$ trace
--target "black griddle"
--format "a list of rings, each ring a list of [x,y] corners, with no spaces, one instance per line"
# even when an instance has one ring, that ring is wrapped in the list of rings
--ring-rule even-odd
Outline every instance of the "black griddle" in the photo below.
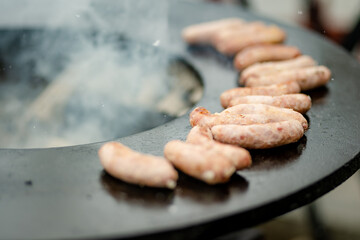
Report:
[[[96,143],[70,147],[46,149],[0,149],[0,239],[7,239],[209,239],[224,233],[255,225],[309,203],[335,188],[360,168],[360,113],[358,103],[360,99],[360,65],[353,57],[320,35],[258,16],[234,7],[188,2],[170,1],[169,18],[171,45],[162,47],[185,59],[198,71],[204,82],[204,96],[196,106],[203,106],[214,112],[222,110],[219,101],[219,96],[223,91],[236,86],[237,73],[232,69],[231,61],[208,48],[188,47],[180,38],[181,29],[190,24],[229,17],[238,17],[250,20],[260,20],[281,25],[288,34],[287,44],[297,46],[305,54],[311,55],[318,62],[329,67],[334,75],[327,86],[307,93],[313,98],[313,106],[307,114],[310,126],[304,137],[297,143],[275,149],[252,152],[254,164],[251,168],[240,172],[225,185],[209,186],[181,174],[177,189],[173,191],[137,187],[112,178],[103,171],[96,153],[103,143]],[[156,128],[117,140],[136,150],[149,154],[162,155],[164,144],[173,139],[184,140],[190,129],[187,114]]]

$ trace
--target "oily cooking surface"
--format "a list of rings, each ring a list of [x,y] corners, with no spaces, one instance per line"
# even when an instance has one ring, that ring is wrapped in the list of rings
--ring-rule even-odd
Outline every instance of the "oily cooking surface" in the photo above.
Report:
[[[358,165],[358,160],[350,161],[359,153],[360,131],[357,122],[360,117],[357,104],[360,98],[357,92],[360,87],[360,73],[358,63],[343,51],[321,37],[296,28],[289,27],[279,24],[288,34],[287,44],[297,46],[305,54],[311,55],[318,62],[329,67],[332,71],[334,80],[329,82],[327,87],[308,92],[313,101],[313,106],[307,114],[309,121],[309,129],[299,142],[288,146],[270,150],[252,151],[254,165],[223,186],[211,187],[181,175],[178,188],[173,192],[139,188],[116,180],[104,173],[97,157],[97,151],[102,144],[95,144],[65,148],[37,150],[0,150],[0,189],[2,193],[0,199],[3,209],[0,218],[0,238],[54,238],[125,237],[173,230],[178,234],[187,234],[187,239],[196,239],[197,234],[217,233],[220,229],[210,228],[203,232],[181,230],[186,227],[196,225],[200,230],[213,220],[221,219],[230,226],[234,224],[241,227],[262,221],[297,207],[322,195],[350,176]],[[170,35],[173,40],[173,48],[187,59],[200,73],[205,82],[204,96],[197,106],[205,106],[212,112],[220,111],[219,97],[221,92],[236,86],[237,74],[232,69],[229,61],[206,48],[188,48],[182,41],[179,34],[183,27],[198,22],[234,16],[251,20],[269,20],[235,9],[216,6],[191,3],[171,2],[169,12]],[[184,140],[190,128],[187,114],[158,128],[118,140],[137,151],[151,154],[162,155],[163,146],[169,141],[175,139]],[[340,169],[344,169],[341,174],[337,173],[325,184],[315,184]],[[226,216],[237,215],[236,222],[226,222]],[[253,216],[246,215],[246,211],[253,211]],[[254,211],[262,207],[262,213]],[[314,183],[316,188],[307,188]],[[203,14],[197,14],[200,8]],[[184,18],[184,11],[189,17]],[[287,196],[293,196],[291,201]]]

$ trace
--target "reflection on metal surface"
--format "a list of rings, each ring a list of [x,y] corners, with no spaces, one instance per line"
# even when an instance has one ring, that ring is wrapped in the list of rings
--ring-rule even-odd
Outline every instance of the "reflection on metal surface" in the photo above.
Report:
[[[246,179],[235,173],[228,183],[216,185],[209,185],[186,175],[180,172],[178,185],[174,191],[165,189],[142,187],[124,182],[111,176],[104,171],[102,171],[100,177],[100,181],[105,190],[117,201],[121,202],[125,202],[129,204],[135,204],[143,206],[150,206],[155,207],[166,206],[172,203],[174,197],[177,196],[181,198],[186,198],[204,204],[209,204],[218,203],[224,201],[234,193],[238,194],[245,193],[248,187],[248,183]]]
[[[100,181],[102,186],[116,201],[121,202],[123,201],[132,204],[146,206],[158,207],[170,205],[172,201],[174,196],[174,192],[172,190],[146,187],[142,187],[124,182],[113,177],[108,174],[104,171],[102,171],[100,177]]]
[[[262,150],[252,150],[251,153],[253,163],[251,167],[251,171],[267,171],[267,170],[283,168],[295,161],[301,156],[302,152],[306,147],[307,137],[304,135],[298,142],[283,146],[275,148]]]
[[[245,193],[248,187],[248,181],[244,178],[237,174],[233,175],[229,182],[223,184],[213,185],[209,185],[198,180],[190,177],[180,173],[180,175],[178,186],[175,191],[181,197],[190,199],[203,204],[208,204],[219,203],[224,201],[230,197],[230,195],[234,193],[239,194]]]
[[[325,101],[327,101],[330,94],[330,91],[328,87],[326,86],[324,86],[310,91],[304,92],[307,94],[311,97],[313,106],[314,105],[319,105],[319,106],[325,103]]]

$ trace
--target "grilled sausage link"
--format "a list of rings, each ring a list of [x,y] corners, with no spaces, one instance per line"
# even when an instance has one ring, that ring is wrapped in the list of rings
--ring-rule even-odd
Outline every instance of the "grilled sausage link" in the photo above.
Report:
[[[275,45],[260,45],[248,47],[236,54],[234,61],[234,67],[239,70],[242,70],[256,63],[262,62],[273,61],[278,61],[292,59],[302,54],[297,47],[277,44]]]
[[[213,34],[212,39],[212,43],[215,47],[230,39],[240,39],[244,37],[246,37],[246,35],[255,35],[259,32],[262,31],[268,27],[264,24],[265,23],[259,21],[255,21],[255,22],[244,23],[244,24],[236,26],[224,28],[220,29]]]
[[[202,107],[196,107],[190,114],[190,122],[191,126],[194,126],[211,127],[215,125],[226,124],[237,124],[244,125],[258,123],[265,123],[269,121],[267,118],[260,114],[252,114],[248,115],[236,114],[224,114],[218,113],[212,114],[206,109]]]
[[[210,128],[204,127],[194,126],[188,135],[186,142],[199,145],[208,145],[216,152],[222,155],[231,161],[236,169],[239,170],[250,166],[252,162],[250,154],[246,149],[240,147],[223,144],[213,140],[213,137]]]
[[[304,134],[304,130],[302,126],[298,121],[294,120],[290,120],[288,121],[284,121],[272,123],[263,124],[245,125],[218,125],[211,128],[211,132],[212,132],[215,140],[225,143],[237,145],[249,149],[264,149],[276,147],[284,145],[298,141]]]
[[[230,19],[225,19],[214,21],[197,24],[186,27],[182,32],[182,36],[184,40],[190,44],[200,44],[205,43],[207,44],[212,42],[213,35],[217,33],[219,31],[229,28],[240,27],[244,25],[245,23],[243,20],[235,18],[228,18]]]
[[[178,178],[178,174],[171,164],[163,158],[150,155],[140,154],[121,144],[116,142],[110,142],[103,145],[100,149],[98,153],[100,161],[106,172],[107,172],[114,177],[129,183],[136,184],[144,186],[164,188],[174,189]]]
[[[174,166],[182,171],[187,174],[193,177],[203,181],[209,184],[215,184],[227,182],[234,173],[236,169],[232,161],[216,150],[215,151],[211,144],[198,145],[196,144],[186,143],[178,140],[174,140],[169,142],[165,145],[164,152],[165,158],[169,160]]]
[[[288,108],[303,114],[307,112],[311,107],[312,103],[311,102],[311,98],[307,95],[300,93],[296,93],[298,94],[288,94],[277,96],[245,96],[234,98],[230,101],[229,107],[231,107],[240,104],[249,104],[254,103],[263,104],[284,108]]]
[[[232,107],[226,109],[220,114],[261,114],[273,119],[272,120],[271,122],[275,122],[287,120],[296,120],[301,123],[302,127],[303,125],[304,130],[308,130],[308,123],[307,121],[302,114],[291,109],[277,107],[263,104],[239,104]]]
[[[281,121],[295,118],[286,114],[279,114],[273,115],[270,113],[263,112],[264,109],[260,109],[262,112],[256,113],[256,111],[250,112],[252,113],[247,113],[243,114],[237,113],[230,108],[230,112],[224,110],[223,112],[219,113],[212,114],[204,108],[199,106],[198,108],[194,109],[190,115],[190,124],[193,126],[197,126],[210,128],[213,126],[218,125],[235,124],[239,125],[260,124]],[[204,113],[205,109],[208,113]]]
[[[269,26],[255,33],[237,37],[232,36],[222,41],[215,45],[215,48],[221,53],[228,55],[234,55],[247,47],[255,45],[264,44],[271,44],[280,43],[284,41],[286,37],[285,31],[276,26]]]
[[[283,71],[277,74],[270,75],[257,77],[251,77],[246,80],[245,87],[255,87],[266,86],[274,84],[277,84],[289,81],[289,80],[296,81],[299,85],[302,91],[313,89],[324,85],[328,82],[331,76],[331,71],[327,67],[323,66],[315,66],[306,68],[287,70]]]
[[[316,61],[309,56],[305,55],[302,55],[297,57],[293,59],[275,62],[256,63],[248,67],[243,71],[242,72],[239,81],[240,84],[245,84],[246,80],[250,77],[258,77],[264,75],[269,75],[278,73],[285,70],[294,69],[298,69],[317,65]]]
[[[210,130],[211,129],[206,126],[194,126],[190,131],[188,135],[187,136],[186,141],[187,143],[198,144],[208,144],[210,141],[210,143],[214,141],[213,138],[212,134]]]
[[[295,93],[299,93],[301,89],[300,88],[299,84],[295,81],[289,81],[287,82],[261,87],[243,87],[230,89],[224,92],[220,95],[220,100],[221,104],[224,108],[228,107],[230,102],[233,98],[241,96],[256,95],[262,95],[275,96],[279,95]]]

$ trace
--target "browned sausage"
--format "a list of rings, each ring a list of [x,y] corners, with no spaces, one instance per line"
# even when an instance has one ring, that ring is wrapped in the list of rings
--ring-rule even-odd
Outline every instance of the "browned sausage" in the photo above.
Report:
[[[234,67],[239,70],[242,70],[256,63],[270,61],[278,61],[292,59],[302,54],[297,47],[278,44],[275,45],[262,45],[252,46],[248,47],[237,53],[234,59]]]
[[[255,87],[266,86],[274,84],[282,83],[290,80],[297,81],[302,91],[308,90],[322,86],[326,84],[329,80],[331,76],[331,71],[327,67],[323,66],[315,66],[306,68],[287,70],[283,71],[277,74],[270,75],[257,77],[251,77],[247,79],[245,85],[248,87]]]
[[[284,41],[286,37],[285,31],[276,26],[269,26],[255,33],[244,36],[242,34],[239,36],[232,36],[218,43],[215,47],[218,51],[226,55],[233,55],[239,52],[245,48],[250,46],[262,44],[271,44],[280,43]]]
[[[211,128],[215,140],[225,143],[237,145],[249,149],[263,149],[276,147],[295,142],[299,140],[304,134],[304,130],[302,126],[298,121],[294,120],[290,120],[288,121],[284,121],[272,123],[263,124],[245,125],[218,125]]]
[[[169,142],[165,146],[164,153],[165,158],[169,160],[174,166],[182,171],[187,174],[193,177],[203,181],[209,184],[214,184],[227,182],[234,173],[236,169],[232,161],[217,151],[213,149],[212,145],[199,145],[195,144],[187,143],[178,140],[174,140]]]
[[[259,124],[294,119],[294,118],[304,120],[300,118],[295,114],[295,116],[287,114],[273,114],[272,115],[273,111],[269,112],[269,110],[264,108],[256,108],[252,111],[246,110],[237,110],[239,108],[231,108],[220,113],[212,114],[203,107],[199,107],[194,109],[190,115],[190,122],[192,126],[198,126],[210,128],[213,126],[218,125],[235,124],[240,125]],[[246,112],[244,114],[239,114],[240,111]],[[256,110],[260,110],[257,114]]]
[[[252,35],[256,34],[260,31],[265,29],[268,27],[262,22],[250,22],[248,23],[244,23],[241,25],[230,27],[220,29],[213,34],[212,39],[212,43],[215,47],[219,45],[225,41],[227,41],[232,38],[235,38],[240,39],[247,35],[252,34]]]
[[[295,81],[288,81],[288,82],[262,87],[246,87],[234,88],[226,91],[222,93],[220,97],[220,101],[222,105],[225,109],[229,104],[231,100],[232,99],[236,97],[242,96],[255,95],[263,95],[274,96],[293,93],[299,93],[301,89],[300,88],[299,84]]]
[[[202,107],[196,107],[190,114],[190,122],[191,126],[211,127],[215,125],[224,124],[238,124],[242,125],[258,123],[263,123],[268,122],[268,118],[264,117],[263,115],[257,114],[246,115],[238,114],[224,114],[218,113],[212,114],[206,109]]]
[[[308,128],[308,123],[307,121],[302,114],[291,109],[277,107],[263,104],[240,104],[226,109],[220,114],[260,114],[268,116],[272,118],[273,122],[288,120],[296,120],[300,122],[304,129],[305,130],[309,129]]]
[[[193,25],[187,27],[183,30],[182,35],[183,39],[187,42],[191,44],[204,43],[211,43],[213,35],[219,31],[224,29],[238,27],[242,26],[246,23],[243,20],[235,18],[228,18],[230,19],[225,19],[214,21],[207,22]]]
[[[311,98],[307,95],[300,93],[296,93],[298,94],[288,94],[277,96],[245,96],[234,98],[230,101],[229,107],[241,104],[257,103],[269,105],[284,108],[289,108],[294,110],[303,114],[307,112],[311,107],[312,103],[311,102]]]
[[[178,177],[177,172],[170,163],[163,158],[150,155],[140,154],[121,144],[116,142],[110,142],[103,145],[98,152],[100,161],[106,172],[107,172],[114,177],[122,180],[126,182],[140,185],[153,187],[168,188],[172,189],[175,188]]]
[[[317,65],[316,64],[316,62],[311,57],[306,55],[302,55],[297,57],[293,59],[275,62],[256,63],[256,64],[250,66],[243,71],[241,73],[240,81],[239,79],[240,84],[245,84],[246,79],[250,77],[258,77],[263,75],[267,75],[279,73],[281,71],[292,69],[296,69],[308,67]]]
[[[186,142],[189,143],[201,145],[208,145],[216,152],[222,155],[233,163],[236,169],[239,170],[250,166],[252,162],[250,154],[246,149],[240,147],[223,144],[213,140],[212,134],[209,128],[204,127],[194,126],[188,135]]]

